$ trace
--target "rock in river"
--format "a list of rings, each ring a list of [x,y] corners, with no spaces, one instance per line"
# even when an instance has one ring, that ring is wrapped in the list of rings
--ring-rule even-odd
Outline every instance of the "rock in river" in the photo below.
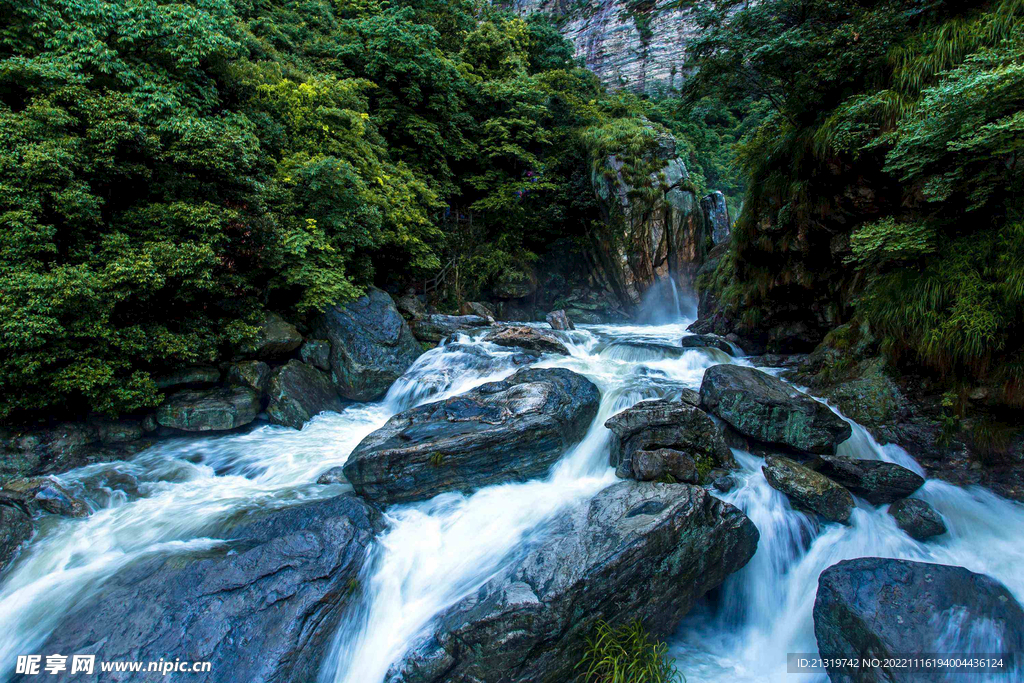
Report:
[[[731,356],[736,355],[734,350],[727,340],[716,335],[710,334],[701,334],[697,335],[689,335],[681,339],[681,346],[684,348],[715,348]]]
[[[878,460],[855,459],[835,456],[826,456],[820,459],[820,464],[816,467],[818,471],[874,505],[890,503],[910,495],[924,484],[924,478],[912,471],[897,464]]]
[[[711,367],[705,373],[700,391],[702,406],[722,419],[743,435],[763,442],[782,445],[804,452],[818,454],[834,454],[839,443],[850,437],[852,428],[825,405],[811,398],[777,378],[750,367],[723,364]]]
[[[100,660],[182,660],[211,662],[209,673],[188,673],[188,681],[207,683],[309,682],[315,678],[344,609],[358,596],[358,577],[372,539],[382,528],[379,513],[350,493],[339,497],[275,511],[222,532],[226,544],[205,552],[164,554],[140,560],[120,571],[61,621],[40,650],[50,653],[88,653]],[[153,673],[121,674],[99,674],[97,681],[153,681]],[[65,672],[47,678],[61,681],[81,678]]]
[[[1024,611],[1006,587],[989,577],[959,567],[883,558],[858,558],[833,565],[820,574],[814,609],[814,629],[821,658],[835,660],[840,666],[828,667],[829,678],[835,683],[853,681],[860,683],[888,682],[901,683],[940,679],[909,668],[857,668],[842,666],[845,658],[875,658],[912,657],[927,653],[965,656],[970,654],[987,655],[1006,653],[1014,657],[1018,666],[1024,654]],[[1002,680],[1007,674],[991,674],[991,680]]]
[[[505,326],[497,329],[487,334],[482,340],[502,346],[519,348],[540,353],[551,353],[565,355],[570,355],[568,349],[558,338],[551,334],[528,326]]]
[[[69,517],[87,517],[91,512],[89,505],[81,498],[70,490],[54,476],[42,476],[5,482],[0,491],[0,504],[19,508],[30,516],[42,512]]]
[[[574,330],[575,326],[563,308],[547,313],[546,320],[552,329],[564,331],[569,330]]]
[[[429,498],[444,491],[469,491],[489,484],[525,480],[542,475],[570,446],[582,439],[596,414],[600,396],[597,388],[584,377],[565,369],[529,369],[523,370],[502,381],[485,384],[465,394],[415,408],[392,417],[385,426],[366,437],[352,453],[343,468],[345,477],[359,493],[378,503],[389,504]]]
[[[364,296],[351,303],[332,306],[313,320],[311,336],[329,342],[332,380],[343,398],[358,401],[371,401],[382,397],[388,389],[422,353],[422,349],[387,293],[371,287]]]
[[[267,411],[272,423],[300,429],[303,424],[319,413],[326,411],[341,412],[343,404],[330,380],[323,373],[312,366],[297,360],[292,360],[286,365],[276,369],[271,376],[268,387],[269,403]]]
[[[854,501],[851,494],[847,490],[824,475],[784,457],[773,456],[766,459],[762,470],[767,481],[774,488],[785,494],[795,507],[815,512],[830,521],[847,523],[854,507]]]
[[[0,504],[0,578],[6,568],[16,556],[22,544],[31,537],[33,530],[33,522],[30,516],[19,507]]]
[[[464,331],[487,326],[491,324],[490,320],[477,315],[463,315],[459,316],[436,314],[432,314],[411,322],[411,328],[416,339],[423,342],[437,343],[453,334]]]
[[[667,636],[701,596],[746,564],[756,549],[759,531],[741,511],[694,486],[625,481],[604,490],[594,498],[561,514],[526,555],[506,565],[494,578],[438,616],[432,634],[385,678],[391,683],[446,683],[454,681],[485,683],[532,683],[540,681],[573,681],[577,674],[574,668],[599,620],[616,626],[639,618],[654,635]]]
[[[888,513],[895,519],[897,526],[913,538],[920,541],[946,533],[947,528],[941,516],[924,500],[909,498],[894,502],[888,509]]]
[[[203,390],[184,390],[171,395],[156,410],[156,421],[163,426],[188,431],[206,431],[229,430],[248,424],[255,419],[260,409],[260,395],[250,387],[232,387]]]

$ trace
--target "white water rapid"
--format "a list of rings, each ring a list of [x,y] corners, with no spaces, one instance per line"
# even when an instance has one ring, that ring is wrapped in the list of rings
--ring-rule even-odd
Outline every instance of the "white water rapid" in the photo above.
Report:
[[[128,461],[93,465],[61,475],[62,482],[85,491],[95,512],[85,519],[41,519],[35,538],[0,583],[0,679],[10,675],[16,654],[35,652],[62,617],[120,568],[144,556],[219,545],[228,520],[249,511],[335,496],[346,487],[316,485],[318,474],[342,463],[360,440],[400,410],[461,392],[515,372],[511,351],[468,337],[425,353],[380,403],[353,405],[340,414],[321,414],[300,431],[264,425],[245,434],[166,441]],[[487,487],[470,495],[443,494],[429,501],[389,508],[387,529],[375,545],[360,584],[363,593],[359,607],[346,615],[321,670],[320,683],[379,683],[389,667],[425,632],[434,616],[490,578],[527,538],[540,533],[559,510],[593,495],[616,480],[608,462],[607,418],[642,399],[678,395],[682,387],[698,388],[705,369],[720,362],[739,362],[717,351],[678,348],[689,319],[669,323],[634,326],[591,326],[563,334],[572,356],[541,358],[541,367],[567,367],[590,378],[603,392],[599,413],[584,440],[565,454],[546,477],[525,483]],[[786,673],[786,652],[815,652],[811,615],[818,573],[841,558],[888,556],[960,565],[996,577],[1024,602],[1024,507],[979,489],[962,489],[931,480],[917,494],[943,514],[951,532],[928,543],[918,543],[901,532],[884,510],[859,501],[850,527],[817,523],[790,508],[786,499],[766,484],[757,457],[737,451],[739,485],[724,498],[747,512],[761,533],[759,549],[749,564],[687,618],[672,641],[672,652],[688,681],[821,680]],[[840,451],[850,456],[891,460],[921,470],[900,448],[879,446],[858,426]]]

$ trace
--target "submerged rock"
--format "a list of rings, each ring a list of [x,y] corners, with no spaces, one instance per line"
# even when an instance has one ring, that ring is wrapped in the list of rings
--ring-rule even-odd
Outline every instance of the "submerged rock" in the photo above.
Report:
[[[332,380],[341,397],[357,401],[371,401],[382,397],[388,389],[422,353],[422,349],[387,293],[371,287],[364,296],[348,304],[331,306],[312,322],[312,336],[329,341],[331,347],[330,362]]]
[[[45,476],[8,481],[0,489],[0,505],[17,507],[30,516],[42,512],[69,517],[87,517],[91,512],[88,504],[65,486],[53,476]]]
[[[660,476],[650,476],[657,467],[648,456],[641,462],[634,462],[634,455],[641,451],[656,451],[660,449],[671,449],[685,454],[706,475],[714,465],[736,467],[732,455],[714,421],[703,411],[685,402],[668,399],[654,399],[642,401],[610,418],[605,424],[614,434],[610,451],[610,464],[616,467],[617,477],[647,480],[656,479]],[[669,461],[679,461],[676,456]],[[671,464],[666,461],[663,466],[667,467]],[[681,462],[678,467],[686,467]]]
[[[477,315],[468,315],[456,316],[436,314],[432,314],[411,323],[411,328],[414,335],[419,341],[433,343],[437,343],[451,335],[463,331],[487,326],[491,324],[489,320]]]
[[[511,481],[522,481],[542,475],[570,446],[582,439],[597,412],[600,395],[598,389],[585,377],[564,369],[524,369],[505,380],[485,384],[467,393],[435,403],[423,405],[392,417],[385,426],[366,437],[354,450],[342,470],[356,491],[374,502],[388,504],[425,499],[445,491],[468,491],[487,485]]]
[[[270,312],[266,316],[261,326],[259,337],[256,344],[255,355],[260,358],[272,358],[286,356],[299,347],[302,342],[302,336],[293,324],[286,322],[278,313]]]
[[[267,413],[273,423],[299,429],[314,416],[325,411],[341,412],[343,404],[334,387],[326,375],[312,366],[297,360],[292,360],[286,365],[276,369],[271,376],[268,387],[269,402]]]
[[[886,682],[908,683],[921,680],[923,673],[909,668],[858,668],[842,666],[845,658],[874,658],[911,657],[929,653],[957,655],[1007,653],[1019,664],[1024,653],[1024,611],[1005,586],[986,576],[958,567],[882,558],[861,558],[841,562],[828,568],[820,575],[814,609],[814,629],[821,658],[841,665],[827,667],[831,681]]]
[[[835,456],[824,456],[816,470],[874,505],[890,503],[910,495],[924,484],[924,478],[912,471],[897,464],[878,460],[855,459]]]
[[[526,326],[506,326],[493,331],[484,336],[483,340],[497,345],[509,347],[516,347],[540,353],[551,353],[565,355],[570,355],[565,345],[555,336],[532,327]]]
[[[613,486],[555,519],[543,539],[524,556],[506,565],[495,577],[440,615],[429,638],[387,674],[390,683],[443,683],[454,681],[517,683],[573,680],[582,651],[600,620],[616,626],[640,618],[648,630],[662,637],[670,633],[699,598],[747,563],[757,547],[758,530],[739,510],[715,498],[699,487],[626,481]]]
[[[163,426],[181,430],[198,432],[205,431],[231,430],[249,423],[255,419],[260,409],[260,395],[255,391],[247,387],[229,387],[205,390],[183,390],[168,397],[156,410],[156,421]]]
[[[684,348],[715,348],[731,356],[735,355],[733,348],[725,339],[716,335],[706,334],[690,335],[682,338],[681,345]]]
[[[923,541],[947,532],[947,528],[941,516],[924,500],[908,498],[893,503],[888,509],[888,514],[893,516],[899,528],[916,540]]]
[[[209,683],[307,682],[315,679],[343,612],[359,595],[359,575],[372,539],[383,528],[378,511],[350,494],[272,512],[223,532],[224,544],[208,551],[181,552],[143,559],[120,571],[64,618],[42,646],[44,652],[96,654],[98,660],[210,661],[211,671],[187,674],[190,681]],[[152,673],[99,674],[98,681],[152,681]],[[65,671],[49,678],[62,681],[80,678]]]
[[[854,507],[854,501],[850,492],[824,475],[784,457],[772,456],[767,458],[762,470],[767,481],[774,488],[785,494],[795,507],[818,513],[827,520],[847,524]]]
[[[705,372],[700,391],[702,405],[744,435],[763,442],[787,446],[796,450],[816,454],[834,454],[839,443],[850,437],[852,428],[825,405],[816,401],[777,378],[750,367],[731,365],[716,365]]]
[[[575,326],[564,310],[561,309],[547,313],[546,320],[552,329],[561,331],[574,330]]]

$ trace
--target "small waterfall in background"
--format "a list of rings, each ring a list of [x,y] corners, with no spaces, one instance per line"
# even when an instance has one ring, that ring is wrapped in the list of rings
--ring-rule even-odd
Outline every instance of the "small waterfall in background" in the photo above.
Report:
[[[656,282],[644,293],[637,317],[638,322],[645,324],[661,325],[675,323],[685,319],[692,323],[697,317],[697,305],[696,298],[682,289],[677,282],[675,277],[670,275],[661,278]]]

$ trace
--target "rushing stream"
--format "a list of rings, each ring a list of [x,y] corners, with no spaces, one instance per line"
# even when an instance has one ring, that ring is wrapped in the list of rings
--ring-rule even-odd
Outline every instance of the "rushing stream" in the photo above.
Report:
[[[62,481],[85,492],[95,512],[86,519],[47,518],[0,588],[0,662],[13,662],[16,655],[35,651],[68,611],[124,566],[144,556],[217,546],[229,521],[246,512],[334,496],[345,490],[342,485],[316,485],[318,474],[343,463],[356,444],[395,413],[509,375],[517,369],[514,352],[466,336],[457,342],[425,353],[380,403],[353,405],[340,414],[321,414],[300,431],[264,425],[244,434],[165,441],[129,461],[94,465],[61,475]],[[383,680],[389,666],[426,631],[433,617],[491,577],[528,537],[544,532],[545,523],[567,506],[592,496],[616,480],[608,462],[608,417],[644,398],[677,396],[682,388],[698,389],[705,369],[720,362],[741,362],[718,351],[678,348],[688,320],[668,324],[633,326],[592,326],[562,334],[570,349],[570,357],[543,357],[539,366],[568,368],[589,377],[603,392],[599,413],[584,440],[564,455],[545,479],[485,488],[470,495],[447,493],[425,502],[388,509],[388,528],[374,547],[364,572],[361,604],[344,618],[321,670],[321,683],[372,683]],[[786,652],[816,652],[811,616],[818,573],[841,558],[887,556],[959,565],[996,577],[1024,601],[1024,508],[980,489],[961,489],[933,479],[914,495],[929,501],[945,518],[950,533],[927,543],[916,542],[899,530],[882,507],[859,501],[850,525],[821,524],[790,507],[785,497],[767,485],[757,457],[737,451],[739,485],[722,497],[744,510],[760,530],[760,545],[752,561],[687,618],[672,641],[672,653],[689,681],[813,680],[826,677],[786,674]],[[901,448],[879,446],[856,424],[853,437],[839,448],[842,455],[889,460],[922,471]]]

